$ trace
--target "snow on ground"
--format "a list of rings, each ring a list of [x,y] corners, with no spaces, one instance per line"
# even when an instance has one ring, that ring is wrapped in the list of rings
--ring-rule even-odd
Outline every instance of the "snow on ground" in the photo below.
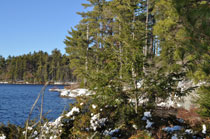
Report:
[[[92,103],[92,108],[95,109],[97,108],[97,106],[93,104]]]
[[[66,117],[68,117],[72,116],[75,112],[79,113],[79,111],[80,113],[79,108],[75,107],[73,107],[70,112],[69,111],[66,115]]]
[[[0,139],[6,139],[6,136],[4,134],[0,134]]]
[[[157,104],[157,106],[164,107],[174,107],[175,105],[179,106],[181,106],[179,104],[177,105],[177,103],[175,101],[174,102],[170,96],[165,102],[161,102]]]
[[[74,98],[80,96],[88,96],[92,94],[89,90],[80,88],[80,89],[69,90],[63,89],[59,91],[61,92],[60,95],[62,97],[67,97]]]
[[[151,112],[144,112],[144,116],[147,117],[151,117]]]
[[[48,134],[54,135],[49,138],[53,139],[57,139],[57,135],[58,137],[61,132],[62,132],[61,127],[63,126],[62,121],[62,120],[65,116],[68,117],[72,116],[76,113],[79,113],[80,112],[79,108],[75,107],[73,107],[67,114],[59,116],[55,121],[45,123],[43,127],[42,128],[43,134],[44,132],[43,137],[46,135],[50,135]],[[35,132],[34,134],[36,134]]]
[[[193,130],[191,129],[187,129],[186,128],[185,133],[190,134],[194,133],[193,132]]]
[[[183,127],[176,125],[177,126],[170,127],[166,127],[161,130],[163,130],[167,132],[171,133],[175,131],[179,131],[183,129]]]
[[[153,127],[152,126],[153,124],[154,123],[148,120],[147,120],[146,124],[147,122],[146,129]]]
[[[170,138],[173,139],[178,139],[177,134],[175,134]]]
[[[160,100],[157,100],[157,106],[164,107],[182,107],[188,110],[192,107],[196,106],[195,105],[195,103],[193,102],[198,96],[195,90],[185,96],[184,96],[181,98],[177,96],[171,97],[164,101]],[[178,81],[177,89],[181,89],[179,90],[184,93],[187,90],[192,87],[199,87],[206,84],[206,82],[200,82],[196,84],[192,82],[194,81],[188,80]],[[141,96],[139,99],[139,104],[141,105],[149,101],[149,100],[144,97],[146,96]],[[137,83],[137,87],[140,88],[141,88],[143,84],[143,80],[141,80]],[[128,100],[133,103],[135,103],[135,100],[133,99]]]
[[[204,124],[203,123],[202,128],[203,128],[202,133],[205,134],[206,134],[206,125]]]
[[[108,130],[105,130],[103,134],[108,136],[112,136],[120,131],[119,129],[115,129],[111,130],[112,129]]]
[[[0,84],[8,84],[8,82],[0,82]]]
[[[53,122],[49,122],[48,125],[53,126],[57,126],[61,125],[61,121],[63,117],[64,116],[60,116]]]
[[[151,112],[144,112],[144,117],[141,119],[146,121],[146,129],[151,128],[154,123],[149,120],[149,118],[151,118],[152,117]]]
[[[94,115],[92,112],[91,116],[92,116],[90,121],[90,125],[91,127],[90,128],[94,130],[95,132],[98,127],[99,127],[99,128],[105,125],[105,123],[107,120],[107,118],[101,118],[100,120],[100,113]]]
[[[61,91],[60,97],[61,96],[65,96],[65,97],[69,95],[69,91],[68,90],[65,90]]]

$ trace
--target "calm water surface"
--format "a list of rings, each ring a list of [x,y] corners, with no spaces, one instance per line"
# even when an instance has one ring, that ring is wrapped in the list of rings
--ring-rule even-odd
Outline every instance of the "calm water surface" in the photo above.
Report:
[[[39,93],[43,85],[6,85],[0,84],[0,123],[2,123],[6,124],[9,122],[13,124],[19,125],[23,125],[27,118],[31,108]],[[69,103],[73,103],[76,101],[73,99],[61,98],[59,97],[59,93],[55,92],[49,92],[48,90],[54,86],[50,85],[46,88],[46,90],[44,96],[44,104],[43,109],[44,107],[44,113],[47,113],[48,111],[52,111],[45,116],[50,120],[53,120],[57,118],[63,111],[65,109],[67,110],[69,107]],[[32,117],[32,118],[36,118],[39,116],[40,104],[41,101],[39,101],[33,112]],[[59,88],[63,88],[65,86],[56,86]]]

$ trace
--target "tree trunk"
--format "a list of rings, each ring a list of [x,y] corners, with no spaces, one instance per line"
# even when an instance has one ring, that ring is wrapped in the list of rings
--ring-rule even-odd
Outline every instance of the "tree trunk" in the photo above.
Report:
[[[146,38],[145,42],[144,55],[146,58],[148,51],[148,28],[149,14],[149,0],[147,0],[147,8],[146,21],[146,29],[145,27],[146,33]]]
[[[87,25],[87,31],[86,36],[87,34],[86,38],[87,36],[86,40],[87,38],[87,44],[86,55],[85,68],[86,74],[88,71],[88,56],[89,42],[89,25]],[[84,85],[86,88],[87,84],[87,79],[85,76],[84,81]]]

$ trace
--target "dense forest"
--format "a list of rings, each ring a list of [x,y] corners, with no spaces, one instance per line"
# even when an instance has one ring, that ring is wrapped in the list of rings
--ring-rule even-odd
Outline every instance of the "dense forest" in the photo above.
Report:
[[[202,94],[210,97],[210,92],[206,92],[210,74],[210,44],[210,29],[209,25],[210,21],[210,14],[209,2],[204,0],[148,0],[141,1],[137,0],[88,0],[89,4],[83,4],[84,8],[90,7],[94,8],[91,11],[78,13],[83,18],[75,29],[71,29],[65,40],[66,48],[71,60],[71,67],[75,69],[74,74],[83,81],[83,85],[97,93],[97,100],[99,96],[102,101],[96,102],[100,105],[112,104],[127,105],[129,98],[135,100],[134,107],[136,113],[138,113],[139,96],[149,99],[148,103],[154,104],[157,99],[166,99],[172,95],[180,97],[186,95],[187,91],[183,93],[177,87],[179,81],[192,80],[196,83],[201,82],[207,82],[202,88],[206,93]],[[143,86],[141,88],[137,87],[139,83]],[[209,109],[204,111],[209,114]]]
[[[41,51],[27,54],[20,56],[12,56],[14,57],[9,56],[6,60],[4,57],[0,56],[0,81],[15,82],[20,82],[39,83],[44,83],[48,81],[56,82],[65,82],[74,81],[76,80],[75,76],[72,75],[72,71],[69,66],[70,65],[70,61],[68,57],[64,54],[63,56],[59,50],[55,49],[56,50],[53,50],[51,55],[45,52]]]
[[[140,130],[142,123],[138,123],[140,118],[136,118],[146,110],[153,111],[158,108],[158,103],[167,101],[169,99],[180,99],[185,96],[196,90],[199,99],[194,100],[198,106],[197,112],[203,116],[202,118],[209,118],[210,112],[209,106],[210,92],[209,86],[210,76],[210,3],[206,0],[111,0],[87,0],[89,4],[83,4],[84,8],[93,8],[90,11],[77,13],[83,17],[77,27],[69,31],[69,36],[65,38],[66,49],[71,59],[71,67],[75,69],[74,74],[83,81],[82,85],[95,93],[90,102],[88,102],[98,106],[95,111],[90,105],[90,113],[81,114],[84,119],[84,123],[79,125],[75,123],[71,133],[77,138],[93,135],[95,131],[89,132],[83,130],[88,124],[89,120],[87,120],[91,113],[95,114],[100,113],[102,119],[106,117],[111,121],[107,127],[99,127],[95,132],[98,136],[103,136],[104,130],[108,130],[109,126],[113,128],[131,129],[131,123],[135,123]],[[192,86],[184,90],[179,87],[180,84],[184,85],[186,81],[192,81],[196,87]],[[101,112],[100,109],[105,109],[106,112]]]

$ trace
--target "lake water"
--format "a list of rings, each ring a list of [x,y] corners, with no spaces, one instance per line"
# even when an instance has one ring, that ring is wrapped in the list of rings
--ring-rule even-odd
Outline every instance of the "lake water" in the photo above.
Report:
[[[5,84],[7,85],[0,84],[0,123],[2,123],[6,124],[9,122],[13,124],[19,125],[23,125],[27,119],[31,108],[37,97],[43,86],[44,85],[13,85]],[[54,86],[50,85],[45,89],[44,100],[43,113],[48,113],[46,112],[51,111],[46,116],[49,120],[53,120],[57,118],[63,111],[64,109],[68,110],[69,106],[70,103],[74,103],[75,101],[74,99],[62,98],[59,97],[59,93],[55,92],[49,92],[48,90]],[[32,118],[36,118],[39,117],[40,105],[40,101],[39,101],[32,114]],[[65,86],[56,86],[59,88],[63,88]]]

